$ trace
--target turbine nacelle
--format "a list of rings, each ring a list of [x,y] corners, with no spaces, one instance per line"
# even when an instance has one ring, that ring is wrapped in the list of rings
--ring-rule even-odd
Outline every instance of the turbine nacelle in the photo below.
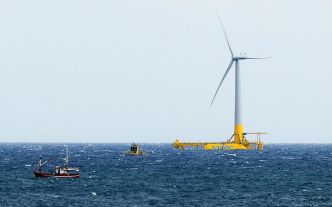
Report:
[[[237,60],[242,60],[247,58],[247,53],[241,53],[238,55],[232,56],[232,60],[236,61]]]
[[[231,60],[234,61],[249,59],[267,59],[271,57],[248,57],[246,53],[241,53],[237,56],[232,56]]]
[[[239,60],[247,59],[247,56],[242,54],[238,55],[240,56],[236,56],[232,57],[233,62],[234,61]]]

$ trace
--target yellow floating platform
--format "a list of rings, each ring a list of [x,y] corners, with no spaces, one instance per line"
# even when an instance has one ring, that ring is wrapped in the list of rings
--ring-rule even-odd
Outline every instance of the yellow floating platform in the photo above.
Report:
[[[237,143],[231,140],[235,136],[233,135],[230,139],[225,142],[182,142],[181,143],[179,139],[177,139],[172,144],[173,147],[177,149],[183,149],[187,147],[197,148],[201,148],[205,150],[215,150],[213,149],[220,150],[263,150],[263,143],[260,138],[261,133],[262,134],[266,134],[267,133],[263,133],[259,132],[260,133],[245,133],[248,134],[257,134],[257,138],[256,142],[250,142],[245,138],[244,137],[241,139],[241,143]]]

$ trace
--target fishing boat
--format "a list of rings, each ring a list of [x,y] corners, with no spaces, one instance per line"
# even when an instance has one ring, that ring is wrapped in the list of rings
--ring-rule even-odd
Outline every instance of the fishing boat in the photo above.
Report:
[[[142,151],[140,150],[138,145],[134,143],[131,145],[131,146],[129,151],[125,152],[125,156],[143,156],[145,155],[144,151]]]
[[[41,150],[40,157],[40,158],[36,168],[34,172],[35,177],[45,177],[64,178],[78,178],[80,177],[79,168],[71,167],[69,167],[69,161],[68,146],[64,146],[66,147],[66,154],[64,160],[64,164],[61,166],[56,166],[54,167],[52,172],[43,172],[43,166],[45,166],[50,160],[50,159],[44,162],[42,160],[42,152]]]

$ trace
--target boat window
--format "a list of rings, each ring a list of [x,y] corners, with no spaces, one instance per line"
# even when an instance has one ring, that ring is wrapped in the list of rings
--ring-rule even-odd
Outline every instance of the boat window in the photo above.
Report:
[[[131,151],[137,151],[137,147],[131,147]]]

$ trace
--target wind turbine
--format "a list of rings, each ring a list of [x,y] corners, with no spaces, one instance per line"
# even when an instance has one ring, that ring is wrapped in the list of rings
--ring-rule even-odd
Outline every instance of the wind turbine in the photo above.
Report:
[[[241,109],[241,92],[240,71],[240,61],[242,60],[257,59],[266,59],[271,57],[247,57],[247,56],[240,53],[240,55],[234,55],[232,48],[231,48],[229,40],[222,22],[221,19],[217,13],[216,14],[218,19],[220,23],[227,42],[228,47],[231,54],[231,60],[218,86],[211,103],[210,107],[213,107],[212,106],[220,88],[224,80],[228,74],[228,73],[235,62],[235,106],[234,135],[233,133],[234,139],[234,143],[239,144],[240,144],[244,141],[246,141],[243,136],[244,135],[243,130],[242,116]]]
[[[267,134],[263,132],[243,133],[243,127],[241,109],[241,93],[240,70],[240,66],[239,64],[241,60],[256,59],[266,59],[270,57],[248,57],[240,53],[240,55],[234,55],[233,51],[231,47],[225,30],[221,20],[219,16],[216,11],[216,14],[223,30],[231,56],[231,60],[218,86],[211,103],[210,108],[212,106],[220,88],[224,80],[228,74],[234,63],[235,63],[235,115],[234,132],[231,138],[230,138],[225,142],[181,142],[178,138],[172,144],[173,147],[177,149],[183,149],[186,147],[201,147],[205,150],[219,149],[224,150],[252,150],[250,149],[263,150],[263,141],[261,143],[260,134]],[[243,136],[248,134],[256,134],[257,138],[255,142],[251,142]]]

